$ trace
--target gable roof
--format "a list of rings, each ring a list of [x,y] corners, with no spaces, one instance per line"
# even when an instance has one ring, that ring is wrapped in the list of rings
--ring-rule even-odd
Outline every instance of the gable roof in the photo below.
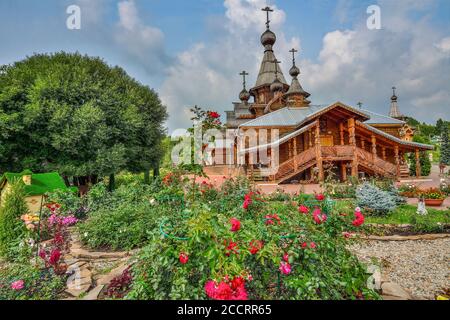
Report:
[[[338,102],[331,105],[311,105],[307,107],[285,107],[252,120],[244,123],[238,127],[264,127],[279,126],[281,127],[286,126],[290,127],[294,126],[298,126],[336,107],[341,107],[359,115],[366,120],[367,120],[371,117],[360,110],[351,107],[340,102]]]
[[[370,120],[365,121],[366,124],[394,124],[401,125],[405,124],[405,122],[401,120],[397,119],[387,116],[376,113],[365,109],[361,109],[363,112],[370,116]]]
[[[421,148],[421,149],[434,150],[434,146],[415,142],[413,142],[402,140],[396,137],[376,128],[368,124],[360,122],[361,121],[356,121],[356,124],[372,132],[380,135],[390,140],[398,143],[405,146]]]
[[[57,190],[65,190],[70,189],[65,184],[61,176],[57,172],[43,173],[33,173],[28,170],[26,170],[20,173],[12,173],[8,172],[4,173],[0,180],[0,186],[3,186],[5,181],[10,181],[18,180],[23,181],[22,178],[25,175],[31,175],[31,185],[25,185],[25,191],[28,196],[40,195]]]

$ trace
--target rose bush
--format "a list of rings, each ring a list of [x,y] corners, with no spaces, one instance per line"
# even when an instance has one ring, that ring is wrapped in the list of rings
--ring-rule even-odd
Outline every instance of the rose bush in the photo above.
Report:
[[[365,269],[345,247],[346,242],[352,240],[346,235],[358,230],[363,221],[363,213],[354,216],[333,211],[333,203],[324,195],[308,196],[302,195],[295,199],[295,203],[266,202],[243,181],[230,179],[218,190],[216,199],[203,200],[201,194],[171,217],[164,217],[159,227],[149,231],[151,238],[148,245],[143,248],[132,267],[133,281],[126,299],[337,299],[378,298],[377,294],[366,287],[368,275]]]

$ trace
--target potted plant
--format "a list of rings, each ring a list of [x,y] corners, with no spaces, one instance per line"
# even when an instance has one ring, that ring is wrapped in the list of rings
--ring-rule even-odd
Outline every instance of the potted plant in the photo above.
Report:
[[[425,199],[425,204],[429,206],[441,206],[445,200],[446,196],[442,191],[436,188],[431,188],[420,192],[420,196]]]

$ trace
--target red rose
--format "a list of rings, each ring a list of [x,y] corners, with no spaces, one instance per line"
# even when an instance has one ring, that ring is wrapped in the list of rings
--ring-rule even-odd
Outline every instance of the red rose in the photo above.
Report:
[[[208,112],[209,117],[214,118],[212,119],[216,119],[220,117],[219,113],[213,111],[209,111],[211,112]]]
[[[302,244],[302,248],[307,248],[308,246],[309,245],[305,242],[303,243]]]
[[[353,220],[352,224],[357,227],[362,226],[360,225],[364,224],[365,219],[361,212],[357,212],[359,211],[355,212],[355,220]]]
[[[288,263],[289,261],[289,257],[288,253],[285,253],[283,256],[283,260]]]
[[[188,262],[189,258],[189,256],[185,253],[180,253],[179,258],[180,263],[182,264],[186,264]]]
[[[226,256],[230,256],[232,253],[237,254],[239,253],[238,248],[238,247],[237,243],[231,241],[227,244],[228,243],[225,243],[226,247],[225,250],[225,254]]]
[[[313,217],[314,221],[318,224],[320,224],[324,223],[327,219],[327,215],[323,214],[322,214],[320,209],[315,209],[313,213]]]
[[[234,218],[233,218],[230,220],[231,224],[231,231],[235,232],[240,230],[241,226],[241,223],[238,219]]]
[[[310,248],[315,249],[316,248],[316,244],[313,242],[310,243]]]
[[[52,265],[56,265],[59,261],[61,256],[61,252],[57,249],[54,249],[51,253],[49,260],[49,264]]]
[[[321,201],[323,201],[325,198],[326,197],[322,194],[316,194],[315,196],[316,200]]]
[[[259,240],[254,240],[250,242],[250,248],[249,250],[252,255],[255,255],[263,246],[263,242]]]
[[[298,209],[300,213],[307,214],[309,213],[309,208],[303,205],[300,205],[299,209]]]

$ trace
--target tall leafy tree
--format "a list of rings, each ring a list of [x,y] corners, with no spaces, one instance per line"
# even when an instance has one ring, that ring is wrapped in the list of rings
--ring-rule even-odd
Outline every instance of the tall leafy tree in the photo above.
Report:
[[[442,132],[442,136],[441,153],[441,157],[440,162],[446,164],[446,165],[450,165],[450,146],[449,135],[448,130],[449,132],[448,126],[444,126]]]
[[[157,168],[162,155],[161,142],[164,136],[163,122],[167,117],[166,109],[155,92],[128,76],[124,70],[118,67],[110,67],[102,59],[62,52],[49,55],[35,55],[12,65],[2,66],[0,70],[0,171],[20,171],[27,168],[37,172],[55,170],[68,177],[73,176],[77,180],[95,179],[99,176],[113,175],[119,171],[125,169],[135,172],[148,171],[152,168]]]

